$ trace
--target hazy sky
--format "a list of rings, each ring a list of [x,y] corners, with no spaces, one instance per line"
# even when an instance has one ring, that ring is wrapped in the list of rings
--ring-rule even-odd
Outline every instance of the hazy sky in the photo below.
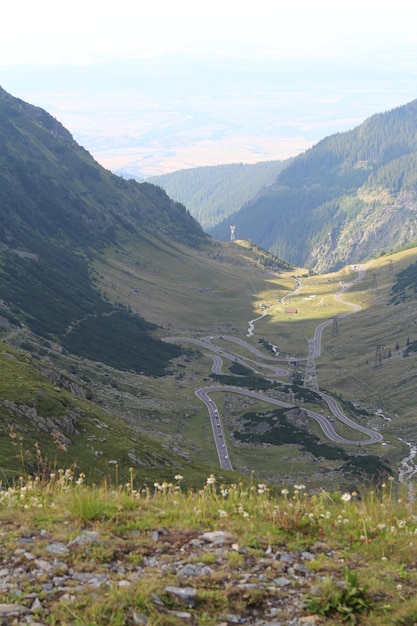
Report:
[[[2,34],[0,40],[0,85],[13,95],[49,110],[104,166],[140,175],[149,175],[197,165],[285,158],[298,153],[327,135],[352,128],[368,117],[417,98],[417,6],[406,0],[390,2],[368,0],[344,2],[259,0],[255,1],[213,0],[206,4],[187,0],[140,0],[111,3],[88,0],[60,4],[47,0],[22,0],[2,7]]]

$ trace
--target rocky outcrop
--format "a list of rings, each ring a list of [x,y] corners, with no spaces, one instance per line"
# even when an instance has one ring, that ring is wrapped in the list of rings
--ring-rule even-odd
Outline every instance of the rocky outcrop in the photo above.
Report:
[[[70,437],[79,434],[77,427],[78,416],[76,411],[68,409],[64,416],[60,417],[47,416],[43,416],[38,413],[36,407],[23,404],[20,405],[11,401],[5,400],[0,402],[0,406],[5,407],[13,421],[13,416],[21,418],[27,423],[28,428],[42,431],[50,433],[57,439],[59,443],[63,443],[67,445],[72,443]],[[19,431],[23,428],[12,422],[12,426]]]
[[[91,391],[77,383],[61,372],[53,369],[43,368],[41,370],[44,376],[51,382],[56,386],[69,392],[79,397],[87,399],[93,399],[93,395]]]

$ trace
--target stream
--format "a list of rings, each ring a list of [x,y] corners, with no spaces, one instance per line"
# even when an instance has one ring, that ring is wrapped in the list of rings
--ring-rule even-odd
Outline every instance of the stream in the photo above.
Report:
[[[409,442],[399,439],[404,444],[409,447],[409,455],[402,460],[399,466],[399,482],[407,487],[408,493],[408,502],[414,502],[415,498],[415,487],[413,482],[413,478],[417,473],[417,467],[415,463],[415,458],[417,454],[417,447],[413,444]]]

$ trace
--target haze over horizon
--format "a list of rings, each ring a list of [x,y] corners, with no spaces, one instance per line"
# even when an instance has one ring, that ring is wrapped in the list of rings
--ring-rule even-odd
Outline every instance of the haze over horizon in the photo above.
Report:
[[[130,0],[121,0],[116,7],[76,0],[58,13],[51,0],[41,0],[36,4],[25,2],[4,8],[6,28],[0,43],[0,85],[14,96],[43,108],[56,117],[97,160],[108,169],[144,177],[196,166],[238,162],[251,163],[294,156],[328,135],[354,128],[369,116],[407,103],[417,97],[417,35],[415,29],[417,7],[401,0],[394,5],[386,3],[366,5],[355,0],[345,7],[323,0],[314,3],[295,1],[289,6],[272,6],[265,0],[254,3],[215,0],[205,7],[185,0],[174,3],[157,0],[150,6],[140,6]]]

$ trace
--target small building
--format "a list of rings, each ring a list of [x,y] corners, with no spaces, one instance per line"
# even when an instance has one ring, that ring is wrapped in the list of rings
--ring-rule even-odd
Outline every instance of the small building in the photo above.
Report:
[[[287,308],[283,311],[287,314],[294,314],[298,313],[298,312],[297,308],[293,307],[291,308]]]

